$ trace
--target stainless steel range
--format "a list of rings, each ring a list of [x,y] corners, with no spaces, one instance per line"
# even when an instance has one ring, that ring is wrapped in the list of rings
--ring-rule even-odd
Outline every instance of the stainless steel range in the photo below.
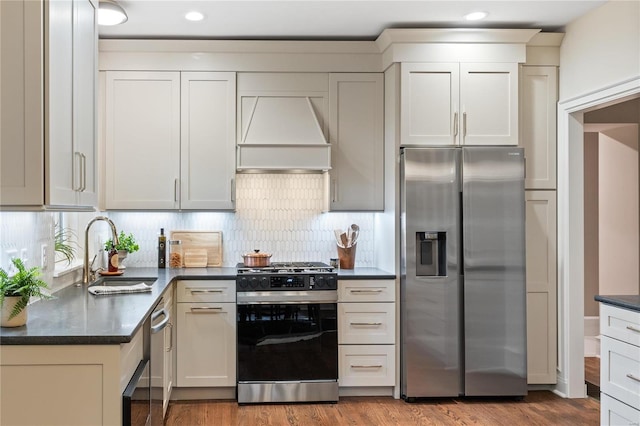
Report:
[[[272,263],[269,267],[248,268],[241,264],[237,264],[237,305],[238,403],[338,401],[337,284],[337,273],[327,264],[316,262],[289,262],[285,263]]]

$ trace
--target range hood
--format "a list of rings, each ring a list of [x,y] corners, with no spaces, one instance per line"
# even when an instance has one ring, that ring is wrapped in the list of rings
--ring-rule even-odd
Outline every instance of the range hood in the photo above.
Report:
[[[240,122],[237,158],[237,172],[322,172],[330,169],[331,151],[323,130],[323,122],[317,111],[324,108],[325,98],[295,94],[288,95],[270,93],[265,95],[241,96],[239,108]]]

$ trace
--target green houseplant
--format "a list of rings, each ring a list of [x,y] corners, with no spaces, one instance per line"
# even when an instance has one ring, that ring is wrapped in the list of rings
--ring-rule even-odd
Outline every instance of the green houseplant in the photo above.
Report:
[[[0,325],[4,327],[16,327],[26,324],[27,318],[27,313],[26,308],[32,296],[48,299],[53,298],[48,294],[44,293],[43,290],[48,288],[47,284],[40,277],[41,273],[40,268],[34,267],[27,269],[22,260],[18,258],[13,258],[12,262],[17,271],[12,277],[4,269],[0,268],[0,295],[1,317]]]
[[[62,257],[62,259],[57,259],[56,262],[66,261],[68,265],[74,260],[76,253],[76,244],[73,240],[75,237],[75,233],[69,228],[65,228],[59,227],[56,223],[56,231],[54,237],[54,251]]]
[[[123,260],[127,257],[128,253],[132,253],[139,250],[139,246],[136,242],[135,238],[132,233],[126,234],[122,231],[118,234],[118,244],[115,245],[115,248],[118,252],[119,269],[124,269],[124,266],[122,264]],[[108,239],[104,244],[104,248],[107,253],[110,251],[112,246],[114,245],[112,239]]]

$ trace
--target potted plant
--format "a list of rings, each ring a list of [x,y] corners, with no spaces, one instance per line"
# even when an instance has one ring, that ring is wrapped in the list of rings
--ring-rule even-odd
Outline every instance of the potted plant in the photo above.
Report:
[[[0,268],[0,311],[1,317],[0,322],[0,326],[5,327],[18,327],[26,324],[27,318],[27,306],[32,296],[38,297],[42,299],[48,299],[53,298],[42,291],[48,288],[47,284],[40,278],[41,273],[38,267],[27,269],[22,260],[18,258],[13,258],[12,262],[17,271],[15,275],[10,276],[4,269]]]
[[[127,257],[128,254],[139,250],[139,246],[136,242],[134,237],[132,233],[126,234],[122,231],[118,234],[118,244],[115,245],[115,248],[118,252],[118,260],[120,269],[125,269],[122,265],[123,260]],[[113,245],[114,245],[112,239],[108,239],[104,245],[105,251],[108,253]]]
[[[76,254],[76,244],[73,240],[75,237],[75,233],[69,228],[63,228],[56,224],[56,230],[54,238],[54,250],[56,254],[56,262],[66,261],[69,266],[74,259]]]

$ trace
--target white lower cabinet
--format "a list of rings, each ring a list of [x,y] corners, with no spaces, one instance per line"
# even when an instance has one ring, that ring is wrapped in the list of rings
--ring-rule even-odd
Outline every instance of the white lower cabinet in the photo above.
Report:
[[[600,372],[601,394],[601,425],[611,425],[640,424],[640,347],[637,342],[640,337],[640,312],[632,311],[607,305],[601,304],[600,319],[601,345],[601,368]]]
[[[339,382],[341,387],[375,387],[395,385],[395,337],[396,312],[395,299],[395,280],[339,280],[338,285],[338,304]]]
[[[235,293],[229,290],[235,288],[235,281],[209,280],[177,282],[177,367],[176,387],[221,387],[236,386],[236,314]],[[185,295],[198,297],[202,301],[196,302],[185,301]]]
[[[395,345],[339,345],[339,370],[340,386],[394,386],[395,382]]]

